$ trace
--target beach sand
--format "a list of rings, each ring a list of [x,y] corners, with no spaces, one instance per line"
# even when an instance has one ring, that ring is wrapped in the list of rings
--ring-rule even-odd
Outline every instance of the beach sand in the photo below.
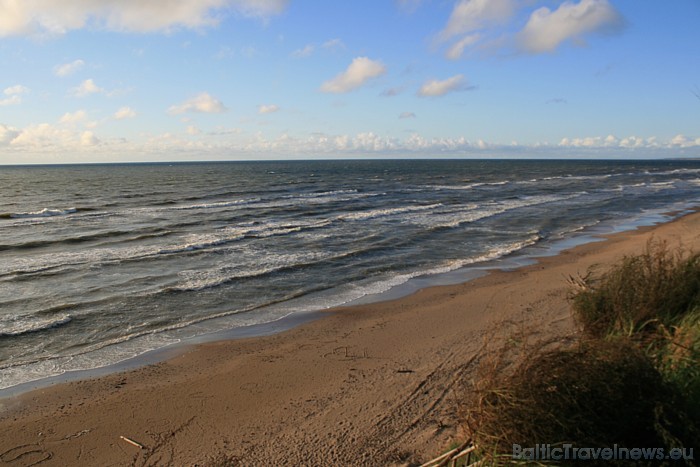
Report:
[[[29,465],[39,461],[43,465],[205,465],[220,453],[237,458],[241,465],[386,465],[429,460],[460,436],[456,399],[460,391],[459,380],[469,376],[485,341],[496,330],[528,325],[541,336],[565,335],[575,330],[567,300],[569,275],[584,274],[592,264],[604,268],[626,255],[642,252],[651,237],[700,251],[700,214],[694,213],[667,224],[608,236],[606,241],[586,244],[513,271],[498,271],[464,284],[428,288],[398,300],[335,310],[322,318],[276,335],[204,344],[187,348],[173,359],[130,371],[87,380],[59,384],[0,401],[0,466]],[[121,435],[144,446],[144,450],[123,439]]]

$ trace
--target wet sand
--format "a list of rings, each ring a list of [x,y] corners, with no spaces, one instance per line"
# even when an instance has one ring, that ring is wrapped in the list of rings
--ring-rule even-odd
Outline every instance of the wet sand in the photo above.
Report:
[[[513,271],[499,271],[463,284],[427,288],[398,300],[333,310],[325,317],[275,335],[216,342],[189,347],[172,359],[133,370],[51,386],[0,401],[0,465],[206,465],[222,454],[245,465],[382,465],[429,460],[460,436],[457,402],[460,380],[469,376],[486,338],[497,329],[524,322],[542,336],[566,335],[575,331],[567,300],[569,275],[583,274],[594,264],[603,269],[627,254],[640,253],[651,237],[700,251],[700,214],[694,213],[663,225],[608,236],[606,241],[579,246]]]

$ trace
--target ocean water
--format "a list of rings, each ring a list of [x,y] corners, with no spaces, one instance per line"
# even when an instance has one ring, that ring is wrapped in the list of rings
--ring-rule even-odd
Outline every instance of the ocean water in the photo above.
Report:
[[[313,162],[266,162],[0,167],[0,389],[62,373],[108,365],[161,347],[216,331],[273,321],[288,315],[344,304],[415,281],[477,266],[512,255],[526,256],[560,240],[674,210],[700,205],[700,161],[621,162],[617,161],[319,161]]]

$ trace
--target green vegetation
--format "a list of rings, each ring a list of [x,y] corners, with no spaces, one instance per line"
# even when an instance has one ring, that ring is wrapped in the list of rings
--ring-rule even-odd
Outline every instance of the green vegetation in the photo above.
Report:
[[[466,435],[478,446],[479,456],[490,464],[513,464],[511,456],[514,443],[527,447],[545,444],[561,446],[565,443],[588,448],[619,446],[631,447],[687,448],[700,446],[700,311],[700,255],[669,250],[664,243],[650,243],[641,255],[627,257],[603,275],[590,274],[574,281],[578,288],[571,296],[574,316],[582,331],[581,336],[572,343],[522,345],[523,339],[514,340],[484,361],[474,380],[465,389],[464,414]],[[586,461],[586,465],[596,465],[596,461]]]
[[[679,390],[688,401],[693,420],[700,420],[700,254],[685,254],[682,250],[670,251],[665,243],[650,243],[643,254],[625,258],[608,272],[597,279],[584,280],[580,291],[574,295],[572,301],[575,318],[587,335],[597,338],[611,340],[624,338],[641,350],[650,358],[667,383]]]
[[[668,331],[679,325],[691,314],[700,307],[700,254],[685,254],[682,250],[670,251],[665,243],[650,243],[645,252],[639,255],[626,257],[609,271],[598,278],[592,278],[590,274],[579,281],[580,289],[573,297],[574,315],[586,334],[593,337],[604,338],[615,336],[624,336],[643,343],[656,339],[665,340]]]

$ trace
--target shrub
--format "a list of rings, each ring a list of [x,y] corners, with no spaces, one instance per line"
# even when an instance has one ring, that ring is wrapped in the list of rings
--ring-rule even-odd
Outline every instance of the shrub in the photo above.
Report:
[[[490,463],[511,464],[513,444],[531,448],[538,444],[562,445],[566,442],[578,447],[603,448],[616,444],[623,447],[693,447],[699,445],[700,397],[700,255],[669,249],[664,242],[650,242],[643,254],[625,257],[604,274],[596,275],[590,271],[584,278],[572,279],[578,290],[571,295],[574,318],[579,323],[583,334],[574,345],[561,344],[552,348],[551,343],[534,347],[503,346],[495,355],[484,359],[474,381],[467,387],[463,408],[467,436],[478,446],[479,455]]]
[[[659,332],[662,326],[668,329],[678,324],[693,309],[700,307],[700,254],[686,254],[681,250],[671,251],[664,242],[649,242],[645,252],[639,255],[624,257],[620,263],[598,278],[589,273],[586,277],[578,281],[581,289],[572,297],[574,317],[587,335],[594,337],[604,337],[612,335],[625,335],[636,340],[647,341],[660,337]]]
[[[492,463],[510,464],[513,443],[529,448],[539,444],[560,445],[567,442],[579,447],[611,447],[615,444],[630,447],[666,447],[693,446],[696,439],[694,429],[685,414],[685,407],[672,386],[667,385],[648,357],[624,341],[587,340],[569,349],[541,350],[525,358],[506,376],[493,375],[472,388],[468,395],[466,414],[467,434],[478,447],[480,454]]]

